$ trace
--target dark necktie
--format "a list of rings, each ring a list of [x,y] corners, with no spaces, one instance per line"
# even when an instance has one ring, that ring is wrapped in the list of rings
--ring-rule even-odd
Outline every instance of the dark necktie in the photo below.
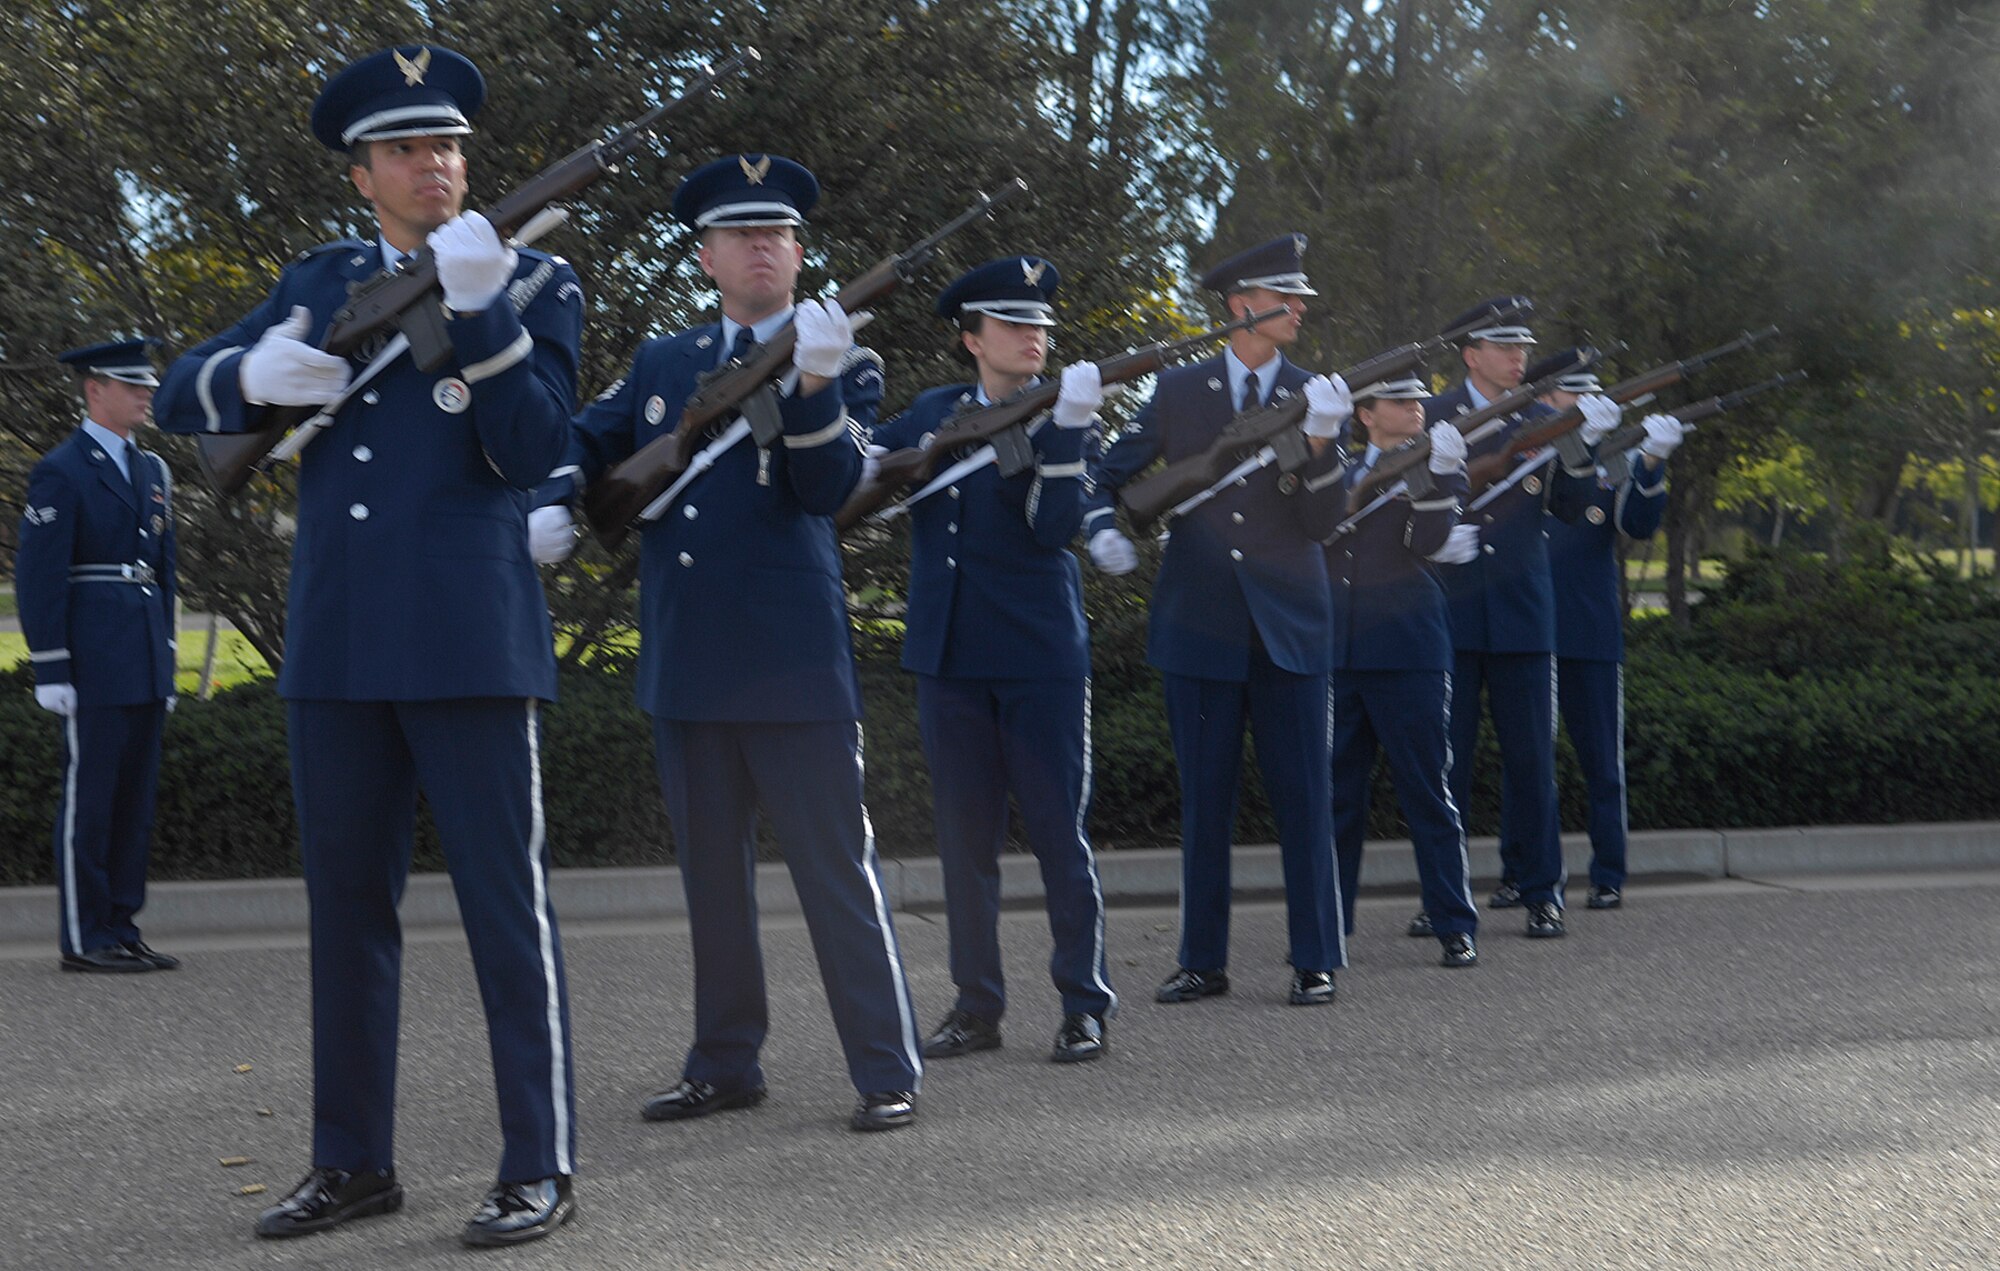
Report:
[[[738,329],[728,350],[725,361],[743,361],[747,359],[755,343],[754,334],[751,328],[745,326]]]
[[[129,481],[133,488],[136,502],[141,506],[142,512],[145,499],[145,483],[142,473],[140,452],[136,444],[128,440],[125,444],[126,469]]]
[[[1254,373],[1245,376],[1241,406],[1241,411],[1247,412],[1258,408],[1261,404],[1258,379]]]

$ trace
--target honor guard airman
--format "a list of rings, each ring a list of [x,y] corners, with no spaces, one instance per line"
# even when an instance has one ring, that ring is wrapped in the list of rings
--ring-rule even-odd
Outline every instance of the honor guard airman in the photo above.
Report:
[[[1488,903],[1496,908],[1526,906],[1528,936],[1549,939],[1567,934],[1563,914],[1564,871],[1554,770],[1554,609],[1549,571],[1545,511],[1567,520],[1580,515],[1593,475],[1561,468],[1551,450],[1546,463],[1467,516],[1437,555],[1449,604],[1455,652],[1451,702],[1452,793],[1463,814],[1471,786],[1483,692],[1489,694],[1502,765],[1501,884]],[[1466,374],[1462,384],[1427,402],[1427,421],[1437,423],[1482,407],[1520,385],[1534,334],[1525,324],[1501,323],[1471,330],[1460,349]],[[1514,434],[1552,411],[1533,402],[1470,450],[1473,459],[1501,451]],[[1603,397],[1588,398],[1584,438],[1591,445],[1616,423],[1617,407]],[[1426,909],[1411,922],[1410,935],[1432,935],[1436,922]],[[1453,320],[1452,328],[1462,327],[1507,297],[1487,302]]]
[[[1234,319],[1282,305],[1288,312],[1236,333],[1219,356],[1160,373],[1153,397],[1101,459],[1087,503],[1086,530],[1092,562],[1110,574],[1136,568],[1136,549],[1114,526],[1113,491],[1163,457],[1168,463],[1204,451],[1238,413],[1303,392],[1309,403],[1303,427],[1316,453],[1304,474],[1282,474],[1268,467],[1243,478],[1173,523],[1150,607],[1148,659],[1162,674],[1168,719],[1181,783],[1183,861],[1179,966],[1155,993],[1160,1002],[1186,1002],[1227,992],[1231,844],[1246,721],[1276,820],[1286,886],[1293,1005],[1330,1004],[1345,950],[1329,813],[1327,701],[1330,605],[1324,548],[1345,500],[1339,481],[1317,482],[1340,462],[1333,440],[1349,412],[1346,387],[1338,378],[1312,377],[1281,352],[1296,340],[1310,287],[1303,266],[1304,236],[1287,235],[1227,259],[1201,277],[1201,286],[1219,292]]]
[[[686,889],[695,964],[694,1039],[679,1082],[644,1105],[647,1120],[683,1120],[761,1103],[767,1094],[759,1053],[769,1025],[753,880],[758,808],[769,817],[797,886],[858,1101],[850,1122],[856,1130],[893,1130],[914,1120],[922,1067],[914,1013],[863,800],[860,705],[834,514],[863,475],[865,439],[884,390],[880,359],[854,343],[850,321],[837,303],[793,299],[804,250],[796,234],[817,198],[819,185],[803,165],[774,155],[740,153],[690,172],[673,198],[674,216],[700,236],[699,264],[721,292],[721,320],[642,344],[626,377],[576,417],[569,459],[542,498],[573,498],[608,468],[674,427],[701,378],[794,327],[797,385],[776,404],[783,431],[774,443],[710,441],[712,463],[641,534],[639,705],[652,717],[659,777]],[[536,516],[561,528],[569,513],[551,503]]]
[[[1105,1022],[1117,1003],[1108,978],[1102,891],[1086,826],[1091,787],[1089,652],[1078,561],[1068,549],[1081,524],[1087,461],[1102,390],[1096,366],[1084,361],[1065,368],[1052,415],[1031,430],[1032,468],[1004,478],[990,461],[911,504],[912,554],[902,665],[917,675],[920,730],[930,773],[949,927],[951,976],[959,992],[952,1010],[923,1044],[926,1057],[946,1058],[999,1046],[1006,1002],[999,941],[1000,857],[1007,835],[1010,791],[1041,869],[1054,948],[1049,967],[1063,1006],[1052,1057],[1059,1062],[1093,1061],[1106,1051]],[[1046,359],[1059,271],[1040,257],[1016,255],[978,266],[947,286],[936,301],[937,314],[957,325],[959,352],[974,364],[975,380],[924,391],[897,418],[874,428],[873,443],[887,451],[922,446],[953,413],[997,402],[1038,382]]]
[[[285,659],[281,674],[311,916],[315,1124],[311,1173],[257,1224],[260,1236],[296,1236],[402,1207],[393,1151],[401,935],[397,916],[421,789],[440,833],[486,1010],[503,1143],[497,1181],[462,1233],[470,1245],[512,1244],[546,1235],[570,1216],[575,1144],[571,1044],[563,961],[550,897],[539,755],[542,704],[556,696],[550,617],[528,545],[529,494],[562,457],[572,410],[583,300],[575,274],[562,260],[505,243],[479,213],[462,213],[468,164],[460,143],[486,93],[481,73],[457,52],[416,44],[380,51],[331,77],[311,111],[313,134],[346,157],[356,190],[375,207],[378,237],[314,247],[284,271],[266,300],[235,326],[184,355],[169,372],[157,403],[162,425],[176,432],[242,432],[264,427],[270,407],[322,406],[342,395],[355,366],[315,347],[351,288],[428,247],[435,264],[450,355],[434,372],[400,357],[344,406],[302,456]]]
[[[1591,860],[1588,908],[1619,909],[1625,885],[1628,829],[1624,747],[1623,635],[1624,609],[1619,579],[1621,541],[1646,540],[1658,530],[1666,506],[1665,464],[1682,440],[1683,426],[1670,414],[1651,414],[1642,421],[1644,438],[1631,453],[1598,456],[1597,480],[1580,517],[1572,522],[1551,519],[1547,526],[1555,608],[1558,708],[1586,783]],[[1585,370],[1561,378],[1543,401],[1558,411],[1603,390],[1595,374]],[[1525,371],[1526,380],[1536,380],[1557,369],[1556,359],[1546,359]]]
[[[54,837],[61,967],[74,972],[117,973],[174,969],[180,962],[147,946],[134,919],[144,903],[164,716],[173,708],[176,637],[175,541],[171,475],[162,459],[135,443],[158,383],[143,340],[123,340],[72,350],[59,358],[78,378],[85,413],[79,429],[38,463],[30,475],[16,556],[16,597],[40,706],[62,718],[63,764]]]
[[[1444,547],[1460,518],[1467,493],[1465,440],[1447,421],[1431,427],[1429,459],[1396,498],[1332,541],[1327,552],[1331,580],[1333,657],[1330,695],[1333,741],[1331,771],[1334,838],[1340,871],[1345,930],[1354,932],[1354,903],[1368,821],[1372,776],[1378,752],[1385,754],[1415,850],[1423,903],[1447,968],[1475,965],[1478,915],[1472,897],[1464,827],[1449,785],[1453,649],[1445,597],[1429,556]],[[1368,477],[1384,453],[1415,440],[1423,431],[1429,386],[1411,375],[1356,388],[1348,448],[1360,450],[1345,477],[1351,491]]]

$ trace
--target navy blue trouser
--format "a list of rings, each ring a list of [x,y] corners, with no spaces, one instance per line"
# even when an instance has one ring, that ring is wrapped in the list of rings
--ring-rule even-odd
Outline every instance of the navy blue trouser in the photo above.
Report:
[[[1345,931],[1354,931],[1354,905],[1368,820],[1372,773],[1378,748],[1386,755],[1398,799],[1410,828],[1424,907],[1437,934],[1476,933],[1478,918],[1472,895],[1463,825],[1447,781],[1452,755],[1448,726],[1453,682],[1444,671],[1399,670],[1367,671],[1335,670],[1331,679],[1333,729],[1332,792],[1334,839],[1339,866]]]
[[[760,805],[771,821],[798,893],[851,1079],[859,1092],[919,1090],[922,1075],[914,1013],[863,801],[859,724],[852,721],[777,723],[690,722],[655,718],[656,759],[665,803],[673,825],[689,911],[694,965],[695,1038],[686,1059],[685,1076],[729,1091],[764,1084],[758,1053],[768,1030],[768,1006],[755,900],[756,816]]]
[[[137,705],[82,707],[62,721],[63,765],[54,836],[60,948],[63,953],[81,953],[136,941],[141,937],[133,917],[143,907],[165,712],[163,700]]]
[[[316,1165],[354,1171],[392,1167],[402,938],[397,911],[410,864],[417,793],[422,790],[442,841],[486,1015],[503,1144],[498,1179],[525,1181],[574,1172],[574,1084],[566,988],[556,918],[549,899],[539,755],[540,703],[531,699],[463,699],[419,702],[290,701],[288,715],[294,791],[302,830],[302,857],[311,910]]]
[[[1503,877],[1519,888],[1526,903],[1551,902],[1561,908],[1566,877],[1562,856],[1554,758],[1555,698],[1556,687],[1554,657],[1550,653],[1498,654],[1459,650],[1455,657],[1451,717],[1452,795],[1460,810],[1467,806],[1476,754],[1482,687],[1490,694],[1495,732],[1502,762],[1501,851]]]
[[[1592,847],[1591,884],[1623,890],[1627,867],[1627,793],[1624,758],[1624,698],[1621,662],[1558,658],[1559,710],[1586,784],[1588,803],[1588,831]]]
[[[1329,783],[1330,742],[1327,715],[1327,676],[1293,674],[1275,666],[1261,649],[1252,650],[1248,682],[1211,680],[1165,673],[1163,690],[1182,791],[1182,875],[1180,965],[1197,971],[1226,968],[1229,936],[1231,838],[1237,809],[1246,716],[1278,832],[1287,898],[1290,958],[1297,971],[1335,970],[1346,965],[1339,882],[1333,856]]]
[[[1090,692],[1088,678],[996,679],[919,676],[917,682],[920,729],[930,777],[949,928],[951,977],[958,990],[957,1008],[997,1023],[1006,1005],[998,922],[1001,896],[999,859],[1007,836],[1009,792],[1018,802],[1024,832],[1041,868],[1053,945],[1049,969],[1066,1013],[1107,1014],[1117,1003],[1108,978],[1102,893],[1085,824],[1090,802]]]

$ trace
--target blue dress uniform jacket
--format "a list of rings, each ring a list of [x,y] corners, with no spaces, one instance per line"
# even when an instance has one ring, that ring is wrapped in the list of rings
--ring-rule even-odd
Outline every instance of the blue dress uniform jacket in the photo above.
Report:
[[[762,451],[748,437],[730,449],[641,535],[641,649],[636,694],[639,707],[658,718],[693,721],[780,722],[855,720],[861,716],[837,534],[830,518],[859,479],[862,461],[858,441],[872,421],[884,387],[880,363],[870,351],[856,350],[835,382],[812,396],[782,398],[783,441]],[[644,342],[626,376],[576,417],[565,465],[578,469],[569,488],[558,483],[556,497],[566,497],[677,424],[684,402],[721,359],[719,323]]]
[[[525,515],[531,492],[562,456],[573,401],[583,296],[573,270],[558,258],[522,248],[508,300],[446,322],[455,353],[437,373],[422,372],[405,356],[355,398],[303,454],[281,695],[295,699],[397,701],[556,695],[546,602],[528,550]],[[168,372],[153,407],[162,428],[175,432],[239,432],[259,427],[265,410],[242,400],[237,373],[243,353],[299,304],[313,314],[306,342],[318,343],[332,314],[347,301],[348,287],[380,271],[380,246],[345,240],[315,248],[285,270],[267,299],[238,324],[181,357]]]
[[[526,539],[530,493],[564,453],[574,400],[583,293],[562,260],[521,248],[512,284],[482,312],[447,319],[452,357],[434,373],[398,357],[302,454],[282,694],[289,699],[288,736],[311,916],[316,1166],[360,1171],[392,1168],[401,933],[397,916],[420,791],[438,827],[486,1012],[503,1147],[498,1178],[530,1180],[574,1173],[574,1087],[565,977],[555,913],[549,901],[539,753],[541,703],[556,695],[549,615]],[[178,359],[153,402],[156,418],[172,432],[232,432],[259,427],[266,410],[242,400],[238,373],[243,354],[297,305],[310,310],[314,344],[354,284],[382,268],[381,246],[345,240],[311,250],[283,272],[268,297],[241,322]]]
[[[1088,429],[1060,429],[1048,420],[1032,435],[1035,468],[1006,479],[989,463],[912,508],[913,555],[902,665],[917,674],[920,725],[935,798],[939,858],[945,878],[952,980],[959,990],[956,1008],[997,1023],[1007,1004],[998,931],[1001,853],[1007,836],[1009,793],[1019,802],[1026,837],[1041,866],[1054,945],[1049,968],[1066,1013],[1105,1015],[1116,1006],[1105,959],[1103,895],[1085,826],[1090,798],[1088,643],[1077,562],[1067,547],[1081,523]],[[978,404],[975,385],[952,385],[922,393],[901,416],[875,428],[874,441],[891,449],[915,446],[958,409]]]
[[[1455,649],[1492,653],[1549,653],[1555,649],[1554,606],[1543,511],[1565,521],[1579,518],[1592,481],[1567,475],[1556,465],[1522,480],[1479,512],[1466,514],[1466,522],[1480,526],[1481,554],[1470,563],[1440,569],[1449,600]],[[1554,412],[1537,402],[1513,416],[1506,427],[1472,447],[1469,458],[1474,460],[1502,450],[1510,437],[1535,420]],[[1467,413],[1474,407],[1466,386],[1462,384],[1426,402],[1426,425]]]
[[[1618,575],[1617,539],[1621,534],[1634,540],[1650,537],[1658,528],[1665,509],[1665,467],[1634,459],[1630,476],[1614,489],[1597,484],[1579,522],[1550,524],[1550,552],[1556,604],[1558,707],[1585,781],[1588,808],[1587,827],[1592,846],[1591,881],[1594,886],[1623,889],[1627,866],[1627,790],[1624,761],[1623,622]]]
[[[1332,541],[1327,548],[1331,597],[1332,664],[1335,669],[1450,671],[1452,663],[1452,638],[1444,593],[1428,556],[1439,549],[1458,522],[1469,489],[1463,472],[1433,478],[1436,490],[1418,505],[1403,496],[1357,522],[1352,532]]]
[[[162,701],[173,694],[176,577],[171,478],[160,457],[141,451],[133,481],[128,479],[98,442],[81,428],[36,465],[30,475],[15,566],[18,612],[38,685],[73,683],[80,707],[137,705]],[[76,567],[135,566],[133,581],[103,581],[100,575],[72,578]]]
[[[165,702],[173,693],[176,576],[171,477],[161,458],[132,451],[130,480],[96,438],[81,428],[36,465],[30,476],[16,559],[16,592],[21,623],[38,685],[71,684],[77,693],[77,711],[63,722],[64,766],[53,838],[59,906],[59,946],[65,953],[84,953],[140,939],[134,916],[143,907]]]
[[[1587,493],[1582,516],[1571,522],[1552,520],[1547,525],[1556,621],[1556,652],[1560,658],[1623,661],[1623,617],[1618,580],[1617,542],[1620,535],[1633,540],[1649,539],[1658,529],[1665,511],[1665,468],[1634,461],[1631,476],[1614,490],[1595,482]]]
[[[1248,476],[1173,524],[1151,603],[1148,651],[1149,662],[1164,672],[1218,680],[1247,680],[1250,649],[1260,640],[1276,667],[1295,674],[1322,675],[1328,670],[1327,624],[1330,616],[1324,554],[1319,545],[1337,523],[1344,500],[1336,482],[1314,495],[1302,482],[1282,482],[1274,467]],[[1160,459],[1170,463],[1204,451],[1235,416],[1222,355],[1160,373],[1155,394],[1098,463],[1094,492],[1086,497],[1086,534],[1109,527],[1115,489]],[[1272,400],[1301,393],[1310,374],[1287,361],[1281,362]],[[1331,450],[1302,475],[1316,475],[1333,464]]]
[[[1032,435],[1036,467],[1005,479],[991,463],[911,508],[913,552],[902,666],[924,675],[1017,679],[1087,676],[1090,669],[1078,561],[1068,548],[1082,521],[1088,429],[1059,429],[1049,420]],[[904,413],[874,429],[874,443],[892,450],[916,446],[959,409],[976,406],[974,385],[950,385],[921,393]]]

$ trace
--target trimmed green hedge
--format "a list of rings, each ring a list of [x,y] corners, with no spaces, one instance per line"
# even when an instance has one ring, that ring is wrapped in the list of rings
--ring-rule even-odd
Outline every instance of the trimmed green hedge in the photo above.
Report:
[[[2000,810],[2000,600],[1989,587],[1875,558],[1837,570],[1811,557],[1776,554],[1743,561],[1684,631],[1656,618],[1634,623],[1627,673],[1630,812],[1635,829],[1985,819]],[[296,872],[297,859],[282,706],[268,681],[255,681],[203,702],[187,700],[166,728],[153,878],[243,877]],[[544,785],[551,844],[559,865],[646,864],[672,861],[671,837],[658,798],[647,719],[631,704],[629,660],[565,673],[559,703],[544,716]],[[1157,675],[1144,665],[1144,599],[1135,589],[1094,589],[1094,836],[1101,849],[1170,845],[1178,840],[1178,792]],[[856,633],[868,714],[865,755],[869,806],[883,853],[916,856],[931,851],[930,789],[916,730],[913,680],[896,666],[894,639],[867,629]],[[0,883],[50,882],[58,729],[33,703],[26,665],[0,675]],[[1497,762],[1488,728],[1468,817],[1474,834],[1491,833],[1498,817]],[[1253,761],[1247,759],[1238,840],[1269,841],[1274,832]],[[1371,830],[1382,837],[1404,833],[1385,773],[1377,771]],[[1565,824],[1582,826],[1585,799],[1565,742],[1561,778]],[[418,867],[442,864],[427,821],[418,834]]]

